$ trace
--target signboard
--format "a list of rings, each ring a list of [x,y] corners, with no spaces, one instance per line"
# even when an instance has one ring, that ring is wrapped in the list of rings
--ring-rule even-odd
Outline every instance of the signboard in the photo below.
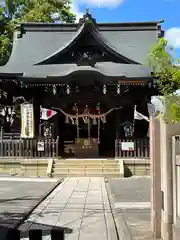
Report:
[[[134,147],[134,142],[122,142],[121,145],[121,150],[124,151],[134,151],[135,150]]]
[[[40,141],[38,141],[37,144],[37,151],[44,151],[45,149],[44,142]]]
[[[34,115],[33,104],[21,104],[21,138],[33,138],[34,136]]]

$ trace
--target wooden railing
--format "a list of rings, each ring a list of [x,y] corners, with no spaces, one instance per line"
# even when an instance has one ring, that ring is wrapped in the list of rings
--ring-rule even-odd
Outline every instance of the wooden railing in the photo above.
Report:
[[[56,139],[1,139],[0,142],[0,157],[7,158],[51,158],[58,157],[59,140],[58,138]]]
[[[149,142],[149,138],[139,138],[129,137],[131,138],[117,139],[115,142],[115,157],[126,158],[149,158],[150,151]]]

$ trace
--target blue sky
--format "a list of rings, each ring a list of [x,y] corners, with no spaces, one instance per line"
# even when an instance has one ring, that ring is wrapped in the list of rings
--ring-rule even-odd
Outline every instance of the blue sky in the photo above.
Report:
[[[163,28],[166,32],[166,37],[171,45],[175,47],[177,51],[177,56],[180,57],[180,19],[179,14],[180,4],[180,0],[73,0],[72,10],[76,13],[78,18],[84,13],[86,8],[90,8],[90,13],[95,17],[98,22],[122,22],[151,21],[164,20]]]

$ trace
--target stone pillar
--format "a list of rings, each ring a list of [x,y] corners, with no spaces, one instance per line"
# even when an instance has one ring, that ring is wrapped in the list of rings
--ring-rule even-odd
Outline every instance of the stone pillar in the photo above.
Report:
[[[154,234],[154,238],[161,238],[161,209],[162,205],[161,190],[161,172],[160,151],[160,123],[159,119],[150,118],[150,127],[149,131],[150,137],[150,156],[151,184],[151,217],[152,231]]]
[[[162,239],[165,240],[172,240],[173,238],[172,234],[173,214],[173,189],[172,158],[172,136],[180,134],[180,131],[179,124],[166,124],[162,118],[160,121],[160,129],[161,135],[160,133],[161,149],[161,189],[163,193],[162,222],[161,227]]]

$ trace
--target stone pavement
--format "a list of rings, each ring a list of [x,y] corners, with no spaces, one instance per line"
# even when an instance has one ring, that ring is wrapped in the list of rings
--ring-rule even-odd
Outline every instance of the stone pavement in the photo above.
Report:
[[[117,237],[114,223],[109,203],[108,197],[104,180],[104,178],[98,178],[83,177],[79,178],[68,178],[51,193],[45,201],[41,203],[38,207],[30,216],[24,224],[19,227],[22,232],[22,239],[28,239],[28,230],[38,228],[44,229],[43,234],[43,239],[50,239],[49,230],[55,227],[58,228],[64,228],[66,235],[65,239],[70,240],[90,240],[94,239],[101,240],[117,240]]]
[[[22,178],[13,177],[5,178],[1,176],[0,179],[0,240],[9,226],[10,227],[14,227],[20,223],[21,219],[25,217],[33,207],[37,205],[41,200],[56,184],[57,180],[42,179]]]
[[[109,179],[108,183],[110,192],[113,197],[114,204],[112,205],[116,208],[114,211],[115,218],[120,230],[122,231],[121,236],[125,235],[124,238],[126,240],[152,240],[151,224],[150,217],[150,177],[130,177],[132,178],[116,179]]]

